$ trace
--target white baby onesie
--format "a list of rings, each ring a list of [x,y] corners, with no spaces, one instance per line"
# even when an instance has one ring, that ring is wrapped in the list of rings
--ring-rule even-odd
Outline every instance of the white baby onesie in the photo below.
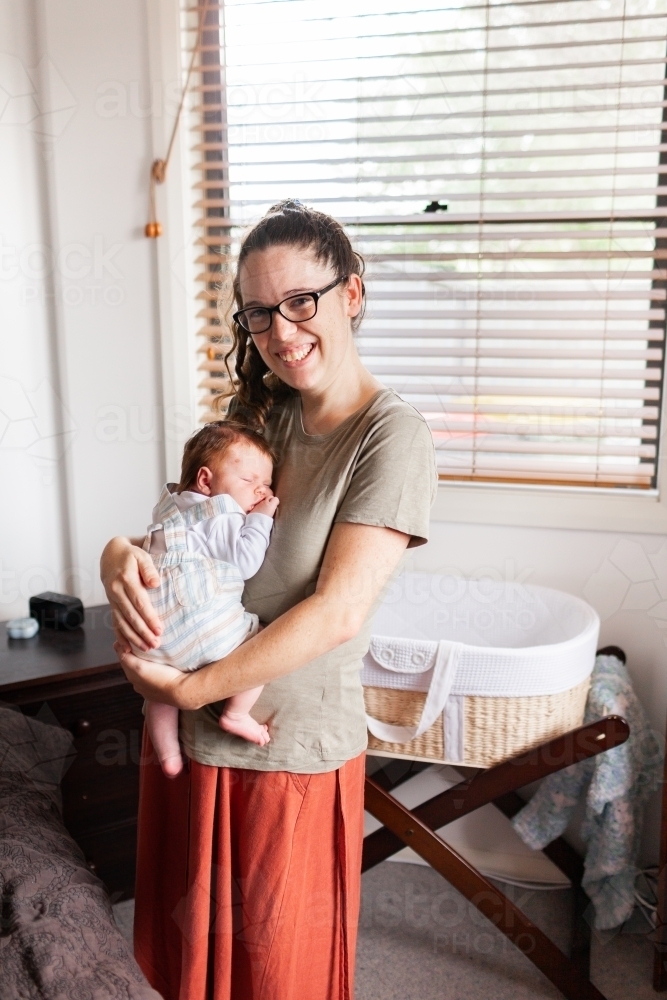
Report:
[[[263,562],[273,526],[273,518],[260,513],[245,514],[241,507],[230,496],[225,495],[231,506],[237,508],[233,512],[215,515],[185,528],[187,550],[236,565],[244,581],[255,575]],[[172,499],[181,512],[208,499],[205,495],[192,491],[185,491],[179,494],[172,493]],[[163,529],[153,530],[149,552],[154,555],[166,552]],[[153,510],[153,523],[148,528],[149,532],[159,521],[158,505]]]

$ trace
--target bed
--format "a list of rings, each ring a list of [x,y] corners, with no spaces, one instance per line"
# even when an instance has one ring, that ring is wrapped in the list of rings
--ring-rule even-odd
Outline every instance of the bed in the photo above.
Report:
[[[82,853],[63,825],[59,783],[74,756],[72,737],[66,730],[23,715],[19,710],[0,704],[0,976],[2,1000],[155,1000],[161,996],[150,987],[133,958],[131,949],[114,922],[110,900],[103,884],[87,867]]]

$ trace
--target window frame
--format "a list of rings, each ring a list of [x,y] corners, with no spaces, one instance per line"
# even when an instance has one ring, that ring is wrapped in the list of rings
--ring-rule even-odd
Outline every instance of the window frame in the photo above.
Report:
[[[532,527],[555,528],[651,534],[667,533],[667,479],[664,458],[658,457],[658,488],[654,490],[627,490],[565,486],[513,485],[440,481],[432,516],[433,521]],[[660,436],[660,449],[667,445],[664,429]]]
[[[194,259],[192,252],[195,212],[189,192],[190,157],[187,124],[184,118],[179,125],[169,165],[168,180],[156,190],[157,214],[163,225],[162,236],[150,242],[155,248],[156,296],[159,328],[162,392],[162,427],[163,451],[167,481],[178,481],[184,443],[197,427],[196,310],[193,306],[196,294]],[[165,156],[173,126],[173,95],[180,93],[186,69],[181,41],[181,0],[147,0],[148,60],[151,85],[160,89],[160,113],[151,117],[151,161]]]
[[[440,480],[431,518],[436,522],[462,523],[655,534],[667,533],[667,434],[665,428],[667,392],[662,396],[656,490],[479,482]],[[190,159],[188,131],[184,121],[179,129],[170,164],[168,182],[158,189],[158,217],[163,220],[163,234],[156,242],[156,295],[158,306],[163,404],[163,432],[164,454],[168,479],[178,478],[183,444],[198,422],[197,381],[195,271],[191,252],[195,214],[189,183]],[[175,83],[180,86],[185,68],[181,40],[181,0],[147,0],[148,56],[151,81],[158,81],[164,96]],[[164,111],[151,122],[152,158],[163,157],[173,122]]]

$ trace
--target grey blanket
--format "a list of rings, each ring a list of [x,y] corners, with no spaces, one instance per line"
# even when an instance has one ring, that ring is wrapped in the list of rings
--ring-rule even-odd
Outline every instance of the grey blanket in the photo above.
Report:
[[[581,833],[586,845],[585,870],[582,883],[595,908],[595,928],[610,929],[619,926],[631,916],[635,904],[634,892],[645,802],[660,784],[662,757],[661,749],[632,686],[627,670],[618,658],[606,655],[597,657],[586,709],[585,723],[613,714],[624,716],[630,727],[630,737],[626,743],[545,778],[535,795],[513,820],[513,826],[526,844],[535,849],[541,849],[565,831],[580,797],[585,796],[586,811]]]
[[[30,719],[8,706],[0,706],[0,1000],[160,1000],[159,994],[150,988],[114,922],[110,904],[104,885],[88,870],[83,856],[62,823],[59,781],[73,754],[71,737],[65,730]]]

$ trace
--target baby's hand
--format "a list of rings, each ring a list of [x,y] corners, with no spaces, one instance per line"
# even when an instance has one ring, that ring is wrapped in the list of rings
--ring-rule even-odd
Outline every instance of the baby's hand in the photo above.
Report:
[[[261,501],[253,507],[251,513],[258,513],[263,514],[269,517],[274,517],[275,513],[280,501],[276,496],[270,496]]]

